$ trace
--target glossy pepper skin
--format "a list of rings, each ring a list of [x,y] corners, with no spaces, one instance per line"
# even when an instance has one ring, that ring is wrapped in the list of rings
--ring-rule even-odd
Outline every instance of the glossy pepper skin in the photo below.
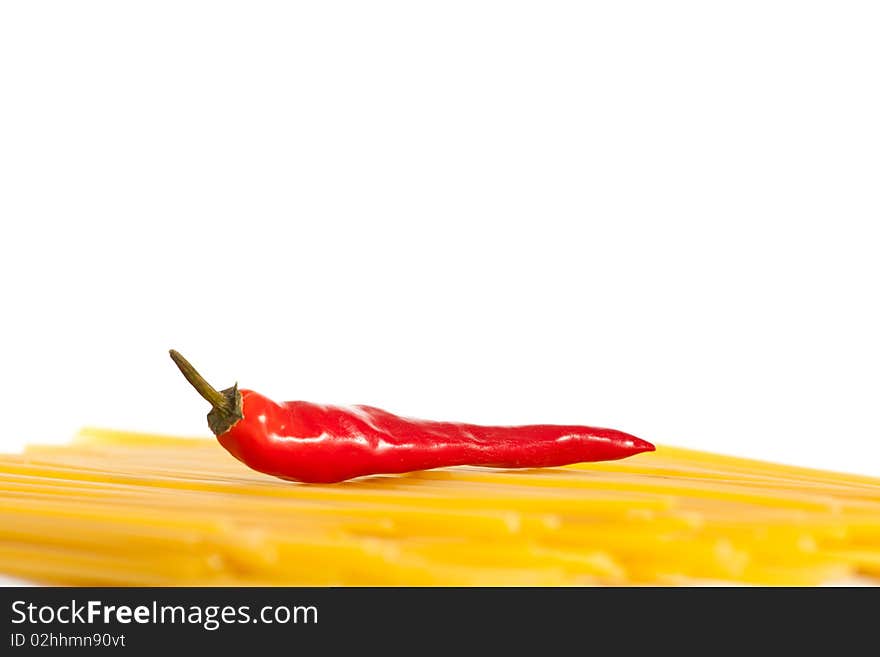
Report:
[[[371,406],[330,406],[300,401],[276,402],[256,392],[235,387],[219,392],[223,400],[200,389],[204,381],[180,355],[172,351],[172,357],[186,377],[214,407],[208,417],[209,424],[223,447],[239,460],[255,470],[284,479],[312,483],[334,483],[365,475],[402,473],[448,466],[469,465],[505,468],[532,468],[558,466],[581,462],[615,460],[654,449],[652,443],[613,429],[566,425],[486,426],[405,418]]]

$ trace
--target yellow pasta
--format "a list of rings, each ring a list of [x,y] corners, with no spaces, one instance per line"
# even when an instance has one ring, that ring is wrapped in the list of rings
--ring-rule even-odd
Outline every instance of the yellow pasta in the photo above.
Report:
[[[294,484],[262,475],[235,461],[213,441],[86,428],[67,446],[31,446],[23,454],[0,456],[0,573],[49,584],[96,585],[429,585],[685,585],[704,584],[812,585],[880,581],[880,479],[783,465],[670,447],[618,461],[523,471],[463,467],[361,479],[332,485]]]

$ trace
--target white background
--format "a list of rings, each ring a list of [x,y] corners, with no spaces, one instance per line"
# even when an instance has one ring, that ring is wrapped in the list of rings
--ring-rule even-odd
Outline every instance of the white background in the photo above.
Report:
[[[170,346],[182,350],[218,387],[238,382],[280,399],[372,404],[412,416],[490,423],[578,423],[617,427],[652,441],[880,476],[880,315],[878,311],[880,187],[880,10],[874,1],[600,2],[196,2],[4,2],[0,7],[0,212],[2,449],[67,440],[82,424],[206,436],[205,407],[166,357]]]

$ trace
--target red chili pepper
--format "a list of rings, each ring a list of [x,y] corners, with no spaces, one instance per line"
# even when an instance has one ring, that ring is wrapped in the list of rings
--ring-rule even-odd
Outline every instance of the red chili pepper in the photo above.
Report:
[[[625,433],[611,429],[564,425],[537,425],[504,427],[430,421],[401,417],[371,406],[331,406],[299,401],[277,403],[254,391],[234,387],[219,391],[210,386],[178,352],[171,350],[170,355],[188,381],[213,406],[207,417],[209,426],[220,442],[233,456],[255,470],[285,479],[313,483],[333,483],[364,475],[400,473],[458,465],[472,465],[505,468],[527,468],[559,466],[579,462],[613,460],[656,449],[651,443]]]

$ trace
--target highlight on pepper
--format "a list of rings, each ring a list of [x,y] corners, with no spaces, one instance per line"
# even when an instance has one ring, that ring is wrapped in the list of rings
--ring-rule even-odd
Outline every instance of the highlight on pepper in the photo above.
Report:
[[[209,384],[179,352],[170,349],[170,356],[187,380],[212,407],[208,415],[208,425],[222,446],[240,461],[255,470],[284,479],[309,483],[334,483],[365,475],[396,474],[454,466],[468,465],[510,469],[553,467],[577,463],[615,460],[656,449],[650,442],[618,430],[576,425],[489,426],[406,418],[368,405],[338,406],[298,401],[276,402],[254,391],[235,386],[219,391]]]

